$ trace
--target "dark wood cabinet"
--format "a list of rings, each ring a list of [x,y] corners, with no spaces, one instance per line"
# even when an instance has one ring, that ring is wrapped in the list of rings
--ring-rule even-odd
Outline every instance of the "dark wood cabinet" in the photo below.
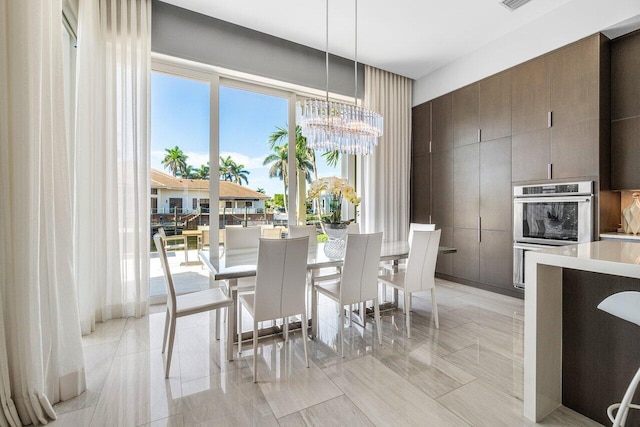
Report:
[[[411,185],[411,221],[421,223],[429,223],[429,219],[431,210],[430,205],[430,175],[431,171],[430,162],[430,155],[414,156],[412,162]]]
[[[555,126],[551,128],[550,161],[552,165],[551,178],[556,179],[594,177],[599,174],[599,135],[600,122],[598,118],[562,126]]]
[[[512,135],[520,134],[543,129],[548,128],[548,112],[550,111],[549,98],[549,79],[547,67],[547,57],[543,56],[527,62],[515,67],[512,71]]]
[[[600,51],[600,36],[593,36],[569,45],[550,54],[548,61],[550,84],[550,110],[552,114],[552,127],[559,127],[598,117],[600,100],[599,93],[600,84],[599,77],[600,63],[599,59]]]
[[[455,195],[453,204],[454,214],[454,228],[477,228],[479,215],[479,144],[473,144],[454,148],[454,155],[453,194]]]
[[[479,126],[481,133],[481,141],[487,141],[510,136],[511,132],[511,71],[506,71],[482,80],[479,84]]]
[[[432,191],[431,195],[432,205],[431,209],[432,221],[438,227],[444,228],[447,227],[453,227],[453,202],[454,198],[453,171],[453,150],[446,150],[448,151],[432,152]]]
[[[479,245],[479,278],[480,282],[504,288],[509,290],[513,289],[513,239],[511,231],[498,231],[482,230],[481,235],[481,242]]]
[[[453,254],[445,254],[437,256],[436,271],[437,273],[451,276],[453,273]],[[450,227],[441,227],[441,233],[440,246],[454,247],[453,238],[453,229]]]
[[[611,120],[617,120],[640,116],[640,30],[615,40],[611,45]]]
[[[540,180],[544,180],[548,179],[548,166],[550,163],[550,128],[537,131],[512,136],[512,181],[515,182]]]
[[[447,150],[451,149],[453,145],[452,108],[451,94],[447,94],[433,100],[431,107],[432,111],[431,130],[431,138],[432,144],[431,148],[432,152]]]
[[[454,228],[453,233],[453,246],[458,250],[453,256],[453,275],[460,278],[477,282],[479,279],[479,250],[480,244],[478,241],[478,230],[474,229]]]
[[[480,206],[481,228],[489,230],[501,230],[510,232],[512,220],[512,202],[511,169],[511,138],[509,137],[481,143],[479,147],[480,151],[480,179],[479,194]]]
[[[427,102],[412,108],[412,156],[421,156],[429,153],[429,146],[431,138],[431,102]]]
[[[611,181],[612,188],[623,190],[640,189],[640,172],[638,166],[640,163],[640,117],[611,122],[612,124]]]
[[[476,83],[458,90],[452,93],[453,141],[454,147],[471,144],[479,142],[478,134],[479,126],[479,84]]]

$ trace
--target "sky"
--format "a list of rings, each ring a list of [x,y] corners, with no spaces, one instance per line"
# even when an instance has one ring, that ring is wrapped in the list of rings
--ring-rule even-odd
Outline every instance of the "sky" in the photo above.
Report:
[[[283,183],[277,178],[269,178],[268,174],[269,166],[263,166],[263,160],[271,151],[268,145],[268,136],[278,128],[287,126],[287,99],[228,87],[220,86],[220,155],[224,157],[228,156],[249,171],[247,186],[252,189],[263,188],[268,195],[283,192]],[[188,156],[187,163],[197,168],[209,161],[209,83],[153,72],[151,92],[151,167],[169,174],[171,172],[162,166],[161,162],[165,155],[165,149],[177,146]],[[317,155],[318,177],[340,175],[340,167],[334,168],[326,165],[322,156]],[[217,165],[211,168],[215,175]]]

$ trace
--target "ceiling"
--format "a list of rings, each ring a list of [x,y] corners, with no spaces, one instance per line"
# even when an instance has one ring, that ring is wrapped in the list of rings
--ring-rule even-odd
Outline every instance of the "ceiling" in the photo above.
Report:
[[[571,0],[533,0],[512,13],[496,0],[367,0],[358,2],[358,61],[402,75],[417,79],[553,11]],[[317,49],[325,51],[325,0],[162,0],[174,5]],[[354,59],[354,0],[329,0],[329,52],[350,59]]]

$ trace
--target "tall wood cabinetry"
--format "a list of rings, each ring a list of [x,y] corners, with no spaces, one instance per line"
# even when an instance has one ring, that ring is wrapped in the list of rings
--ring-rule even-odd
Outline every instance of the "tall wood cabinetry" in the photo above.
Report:
[[[605,123],[608,118],[608,93],[601,80],[607,78],[608,50],[605,38],[598,34],[415,107],[413,135],[422,135],[426,141],[426,131],[430,132],[429,143],[417,142],[421,147],[428,147],[428,154],[414,155],[412,178],[413,188],[429,187],[430,198],[429,215],[416,213],[417,208],[427,206],[424,201],[412,199],[412,221],[427,217],[442,230],[441,244],[456,247],[457,254],[439,256],[436,271],[439,275],[506,294],[519,294],[513,287],[513,238],[512,183],[530,183],[557,180],[591,179],[608,185],[606,177],[600,178],[606,168],[608,138]],[[415,130],[427,120],[415,121],[415,117],[428,110],[431,114],[428,129]],[[429,179],[424,174],[421,157],[429,157]]]
[[[640,189],[640,174],[637,169],[640,162],[640,102],[640,30],[613,41],[611,46],[612,100],[611,118],[612,150],[612,188],[616,190],[631,190]]]

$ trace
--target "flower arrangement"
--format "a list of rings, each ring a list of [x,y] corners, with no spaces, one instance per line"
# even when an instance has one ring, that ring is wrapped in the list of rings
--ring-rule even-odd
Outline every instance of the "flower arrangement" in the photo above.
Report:
[[[308,193],[308,197],[316,199],[325,194],[330,195],[330,215],[324,218],[323,222],[331,224],[338,224],[342,223],[341,216],[342,200],[344,199],[356,206],[360,204],[361,200],[358,196],[353,186],[349,185],[347,180],[335,177],[322,178],[315,181],[311,184]]]

